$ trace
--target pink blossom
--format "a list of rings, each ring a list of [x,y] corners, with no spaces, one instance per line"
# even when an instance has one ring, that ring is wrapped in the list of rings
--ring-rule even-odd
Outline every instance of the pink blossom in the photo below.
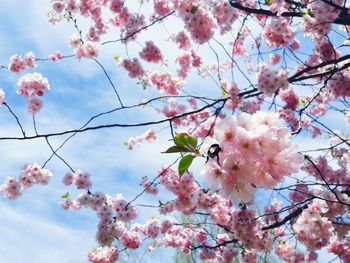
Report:
[[[75,49],[79,47],[82,43],[82,42],[79,36],[75,35],[72,35],[70,38],[69,42],[69,46]]]
[[[332,77],[327,84],[328,87],[330,91],[335,98],[342,97],[350,97],[350,75],[346,72],[336,72]]]
[[[34,68],[36,67],[35,61],[36,59],[35,54],[32,52],[28,52],[25,56],[24,58],[23,58],[17,54],[11,56],[9,65],[8,67],[9,71],[14,72],[19,72],[25,70],[25,69]]]
[[[49,59],[53,61],[57,61],[58,60],[63,59],[63,55],[60,51],[56,51],[56,53],[49,55]]]
[[[137,58],[135,58],[132,60],[124,59],[121,63],[120,65],[126,70],[128,71],[128,74],[130,78],[142,78],[144,74],[144,70],[143,70],[142,66]]]
[[[216,142],[220,147],[219,158],[211,158],[205,166],[203,174],[211,181],[221,185],[223,193],[234,201],[238,200],[249,201],[255,191],[255,187],[261,187],[270,188],[275,186],[284,177],[298,171],[302,158],[297,152],[295,146],[290,144],[290,137],[287,128],[283,127],[283,121],[278,118],[278,114],[273,114],[261,111],[252,115],[244,114],[228,117],[218,122],[214,131]],[[214,143],[207,142],[208,146]]]
[[[121,241],[124,246],[131,249],[135,249],[139,248],[140,244],[141,243],[137,234],[138,233],[127,231],[125,231],[121,237]]]
[[[123,24],[122,32],[124,33],[123,36],[125,40],[125,42],[128,42],[132,40],[135,40],[138,32],[139,32],[141,28],[145,26],[145,17],[142,15],[137,14],[133,14],[129,13],[127,21],[124,26]]]
[[[146,141],[150,143],[156,140],[156,135],[154,130],[152,129],[150,129],[140,136],[132,137],[131,136],[125,144],[127,145],[129,150],[131,150],[136,146],[134,145],[139,145],[142,143],[140,142]]]
[[[330,32],[332,23],[338,16],[340,12],[340,10],[325,2],[321,1],[322,2],[314,1],[310,1],[307,5],[308,11],[309,9],[313,16],[307,15],[303,16],[304,20],[302,24],[302,29],[306,34],[311,36],[317,41],[322,39]],[[335,4],[342,6],[343,0],[337,0]]]
[[[75,55],[78,60],[79,60],[82,58],[94,58],[98,57],[98,55],[100,47],[96,43],[89,41],[88,41],[77,47],[77,48],[75,51]]]
[[[188,75],[191,67],[191,55],[188,53],[184,53],[176,58],[176,62],[180,65],[180,69],[178,71],[178,75],[181,79],[185,79]]]
[[[121,0],[111,0],[110,6],[110,10],[115,13],[120,13],[123,7],[123,1]]]
[[[159,16],[164,16],[170,13],[171,12],[171,8],[170,4],[172,4],[168,1],[164,0],[154,0],[154,4],[153,2],[155,13]]]
[[[215,23],[213,18],[207,10],[202,6],[198,4],[193,4],[190,2],[185,2],[181,3],[175,3],[175,7],[184,21],[185,27],[190,33],[193,40],[200,44],[204,44],[210,40],[214,33]]]
[[[33,95],[43,96],[44,92],[49,90],[50,89],[49,84],[47,78],[43,77],[40,73],[34,73],[29,73],[21,77],[18,82],[19,89],[17,91],[18,94],[22,96],[29,97]]]
[[[299,98],[295,93],[293,89],[289,89],[285,90],[281,90],[279,94],[279,95],[281,98],[286,104],[285,108],[288,109],[295,110],[297,107],[299,103]]]
[[[287,89],[288,87],[288,72],[282,69],[281,70],[277,70],[270,68],[266,65],[262,63],[259,67],[258,80],[258,89],[264,92],[264,95],[270,97],[278,90],[281,89]]]
[[[229,2],[224,2],[216,0],[217,1],[213,1],[213,14],[216,21],[220,28],[220,33],[223,34],[230,31],[232,29],[232,25],[236,20],[238,18],[238,14],[236,10],[230,6]]]
[[[48,169],[42,168],[38,163],[31,163],[33,164],[28,164],[24,166],[18,179],[18,180],[14,177],[8,177],[4,184],[0,185],[0,192],[6,197],[12,199],[17,199],[22,193],[22,191],[31,187],[35,184],[40,184],[47,185],[53,174]]]
[[[4,90],[0,88],[0,106],[4,103],[5,99],[5,94]]]
[[[350,260],[350,240],[347,236],[347,238],[340,238],[336,236],[333,236],[331,239],[328,249],[328,251],[334,254],[339,256],[342,261],[347,262]]]
[[[323,40],[317,47],[317,51],[320,55],[323,61],[338,59],[340,57],[340,53],[332,44],[329,40]]]
[[[177,46],[181,49],[188,50],[191,48],[191,44],[189,36],[183,31],[182,31],[177,34],[177,35],[173,37],[173,41],[179,45]]]
[[[64,2],[62,1],[64,0],[56,0],[52,2],[53,9],[58,13],[60,13],[64,10],[65,6]]]
[[[149,180],[147,177],[143,177],[141,183],[142,187],[146,190],[144,191],[150,194],[154,195],[158,194],[159,191],[156,185],[150,181]]]
[[[35,54],[32,52],[28,52],[23,59],[23,63],[25,64],[26,68],[35,68],[36,66],[35,62],[36,58]]]
[[[282,17],[278,17],[276,18],[271,18],[271,23],[266,26],[264,32],[263,31],[264,38],[267,43],[270,47],[284,47],[288,45],[289,43],[293,41],[294,36],[296,33],[290,25],[290,19],[288,18]]]
[[[162,61],[163,59],[160,49],[152,42],[154,41],[147,41],[146,43],[146,47],[144,47],[142,51],[139,54],[141,58],[149,62],[158,63]]]
[[[116,263],[119,257],[119,252],[117,247],[113,246],[110,247],[102,247],[96,248],[90,251],[88,255],[88,261],[92,263]]]
[[[279,63],[281,59],[281,56],[278,54],[272,54],[274,55],[270,55],[270,63],[273,65],[275,65]]]
[[[87,173],[80,170],[78,170],[74,173],[76,174],[74,182],[78,189],[87,189],[91,188],[92,184],[90,180],[90,174]]]
[[[313,201],[313,202],[308,208],[304,209],[302,213],[293,225],[293,229],[296,234],[297,238],[302,241],[305,246],[310,249],[319,249],[326,246],[333,234],[334,227],[333,227],[331,222],[325,217],[322,214],[326,212],[328,209],[326,204],[323,204],[323,208],[320,204],[323,202],[317,202]]]
[[[43,101],[33,96],[29,96],[28,99],[28,112],[34,115],[40,111],[43,106]]]
[[[64,176],[62,180],[63,184],[67,186],[72,184],[74,181],[77,175],[75,173],[71,172],[68,173]]]
[[[155,238],[160,235],[161,231],[161,222],[157,219],[150,219],[152,220],[148,220],[146,224],[144,226],[142,231],[144,235],[148,236],[149,237],[154,239]]]
[[[88,207],[92,206],[93,202],[94,201],[92,196],[90,194],[86,193],[82,194],[80,194],[77,198],[77,203],[79,203],[79,205]]]
[[[179,91],[182,87],[184,83],[180,80],[172,78],[170,74],[168,73],[162,73],[154,72],[150,74],[150,79],[153,84],[157,86],[158,89],[170,95],[178,95]]]
[[[300,48],[300,44],[298,40],[294,39],[291,44],[290,46],[293,51],[295,51]]]
[[[1,193],[6,197],[10,199],[14,200],[21,196],[22,193],[20,183],[13,177],[8,177],[5,182],[4,184],[0,185],[0,193]]]

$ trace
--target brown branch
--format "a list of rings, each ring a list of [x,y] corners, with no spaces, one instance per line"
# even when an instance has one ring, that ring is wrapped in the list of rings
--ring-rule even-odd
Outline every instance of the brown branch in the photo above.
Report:
[[[326,61],[314,66],[308,66],[302,70],[299,71],[292,76],[288,78],[288,81],[291,83],[299,80],[297,78],[303,75],[303,74],[313,70],[318,69],[325,66],[339,63],[348,59],[350,59],[350,55],[346,55],[337,59],[331,60]]]
[[[164,123],[170,121],[187,116],[193,114],[198,113],[208,108],[212,107],[221,102],[225,102],[229,99],[227,98],[223,98],[217,100],[212,103],[205,106],[199,109],[173,116],[173,117],[162,119],[161,120],[145,122],[128,124],[122,124],[118,123],[102,125],[94,126],[87,127],[82,129],[76,129],[63,131],[61,132],[44,134],[40,134],[32,136],[14,137],[1,137],[0,140],[28,140],[42,138],[46,138],[55,136],[59,136],[72,133],[79,133],[91,130],[96,130],[117,127],[135,127],[146,126]]]
[[[122,37],[116,40],[112,40],[103,42],[100,44],[103,45],[110,43],[113,43],[121,41],[124,42],[128,39],[132,37],[136,34],[150,27],[160,21],[161,21],[175,13],[175,11],[173,11],[168,14],[162,17],[160,17],[155,20],[151,23],[147,25],[142,27],[134,32],[133,32],[125,37]]]
[[[303,17],[305,14],[302,12],[294,12],[296,11],[288,12],[284,12],[280,14],[277,14],[277,12],[273,12],[269,10],[258,8],[252,8],[244,6],[237,2],[233,0],[229,0],[230,5],[235,8],[242,11],[246,12],[250,14],[256,14],[263,15],[271,17],[275,17],[279,16],[286,17]],[[350,25],[350,16],[346,12],[342,11],[340,15],[333,22],[333,23],[341,25]]]
[[[288,215],[282,220],[273,224],[264,227],[260,230],[267,230],[271,229],[276,228],[283,225],[287,222],[295,218],[301,214],[303,210],[307,208],[308,206],[308,204],[306,204],[303,206],[298,208],[294,211]]]

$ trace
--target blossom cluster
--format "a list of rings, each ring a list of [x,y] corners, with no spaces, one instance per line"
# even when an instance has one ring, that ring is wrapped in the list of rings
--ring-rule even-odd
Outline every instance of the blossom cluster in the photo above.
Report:
[[[191,49],[191,41],[189,36],[183,31],[181,31],[174,36],[173,37],[173,41],[177,44],[179,49],[187,50]]]
[[[172,73],[145,70],[140,61],[161,64],[164,60],[162,52],[151,40],[145,42],[145,47],[135,53],[139,57],[121,60],[120,66],[127,71],[130,78],[140,80],[145,86],[154,85],[169,98],[187,92],[183,88],[192,68],[196,68],[201,76],[218,77],[218,86],[223,96],[215,101],[223,104],[209,104],[215,100],[201,95],[194,96],[185,102],[185,98],[160,99],[165,106],[155,110],[170,120],[173,129],[183,128],[189,135],[206,140],[200,152],[196,145],[191,150],[184,146],[175,147],[196,157],[203,156],[208,158],[201,173],[211,188],[203,188],[195,176],[187,170],[183,174],[170,167],[162,169],[154,180],[142,177],[140,193],[158,194],[160,184],[174,196],[167,201],[159,201],[158,209],[162,217],[173,212],[179,212],[183,215],[192,215],[205,220],[194,223],[178,222],[173,219],[160,219],[152,217],[143,224],[133,223],[139,213],[133,203],[138,197],[129,201],[120,194],[113,197],[101,192],[92,192],[92,182],[89,174],[80,170],[69,172],[63,178],[63,183],[85,191],[72,200],[68,193],[62,196],[61,206],[66,210],[88,208],[94,211],[99,219],[96,239],[100,247],[89,252],[88,261],[94,263],[110,263],[118,261],[120,248],[137,249],[143,245],[143,240],[151,239],[153,243],[148,248],[149,252],[161,246],[175,248],[188,255],[194,250],[198,250],[198,257],[205,262],[232,262],[239,257],[245,262],[256,262],[260,253],[269,253],[275,248],[275,254],[287,262],[315,261],[318,257],[315,251],[329,244],[328,250],[346,262],[350,261],[349,238],[343,238],[348,232],[348,226],[332,224],[347,213],[349,198],[343,193],[348,191],[350,180],[348,169],[350,154],[346,145],[347,139],[332,138],[329,151],[339,164],[337,169],[323,156],[307,161],[303,169],[313,179],[331,184],[331,193],[326,187],[314,188],[299,181],[291,189],[290,199],[293,209],[283,209],[281,201],[275,200],[265,210],[266,214],[261,217],[251,207],[252,198],[258,188],[272,189],[286,177],[298,171],[303,159],[291,142],[291,137],[282,120],[286,121],[294,132],[301,128],[309,130],[314,137],[322,133],[308,114],[318,117],[324,116],[329,109],[331,100],[350,97],[350,75],[346,71],[334,72],[346,64],[343,60],[337,67],[330,67],[333,59],[339,59],[341,55],[327,35],[343,7],[344,0],[324,1],[303,0],[293,4],[280,0],[260,2],[252,0],[241,1],[153,0],[153,12],[149,18],[152,24],[148,25],[141,9],[147,1],[142,1],[136,13],[128,9],[126,0],[51,0],[55,14],[49,18],[53,23],[65,18],[74,23],[80,34],[71,37],[69,44],[74,50],[76,59],[95,58],[99,55],[101,37],[114,26],[120,30],[120,39],[104,43],[121,41],[125,46],[142,32],[172,12],[183,21],[186,28],[170,37],[182,53],[173,61],[179,65],[177,79]],[[302,76],[316,75],[315,82],[324,81],[324,86],[316,97],[308,96],[300,100],[298,91],[289,87],[286,57],[291,54],[295,59],[292,64],[301,62],[299,52],[293,52],[301,46],[296,39],[295,23],[297,19],[303,20],[302,29],[307,35],[311,35],[315,44],[314,51],[305,64],[297,66],[297,72],[312,66]],[[269,48],[276,47],[270,60],[272,65],[283,64],[285,69],[275,69],[264,64],[259,67],[257,88],[264,94],[259,96],[244,87],[240,89],[234,81],[236,56],[242,56],[246,66],[243,70],[236,64],[238,71],[252,73],[252,60],[247,53],[253,49],[245,48],[246,40],[254,40],[253,47],[258,49],[259,61],[266,56],[261,42],[265,41]],[[6,198],[15,199],[21,195],[23,190],[36,183],[47,184],[52,174],[37,164],[24,166],[20,178],[10,177],[0,187],[0,191]],[[49,90],[48,80],[38,73],[20,77],[18,94],[27,98],[30,112],[34,114],[40,110],[43,102],[37,98]],[[224,47],[220,52],[213,51],[217,57],[217,64],[207,67],[199,54],[204,47],[200,46],[194,51],[192,42],[200,45],[210,42],[216,30],[221,33],[236,33],[232,28],[239,30],[229,54]],[[292,244],[281,240],[289,229],[262,226],[282,221],[283,213],[295,211],[296,204],[301,202],[307,203],[302,212],[289,221],[294,235],[307,249],[307,254],[299,253]],[[263,32],[258,36],[248,26],[251,14],[232,7],[232,3],[259,10],[264,5],[277,15],[272,17],[257,13],[254,23],[263,26]],[[23,58],[18,55],[11,56],[8,68],[12,73],[35,67],[35,54],[29,53]],[[278,96],[284,104],[275,114],[260,111],[264,97]],[[125,145],[130,149],[144,141],[153,142],[156,138],[155,130],[150,129],[140,136],[131,137]],[[80,31],[75,19],[79,14],[91,23],[86,32]],[[280,15],[285,11],[302,12],[302,17],[292,18]],[[232,82],[226,82],[220,78],[231,68]],[[350,124],[350,113],[340,108],[340,113],[345,115],[346,121]],[[54,61],[64,57],[58,52],[48,57]],[[228,111],[239,111],[247,113],[226,117]],[[0,107],[4,102],[5,92],[0,88]],[[296,115],[299,103],[308,105]],[[233,27],[240,14],[241,27]],[[316,196],[326,202],[309,201]],[[224,51],[229,58],[219,62]],[[279,240],[277,246],[273,246],[273,240]],[[206,106],[201,109],[197,102]],[[316,67],[322,62],[325,67]]]
[[[220,28],[220,33],[223,34],[230,31],[232,28],[233,23],[235,22],[238,17],[238,14],[236,10],[230,6],[230,3],[217,0],[213,2],[213,15],[216,20],[217,24]]]
[[[335,98],[344,97],[350,97],[350,78],[349,74],[340,72],[337,72],[329,79],[328,86],[331,93]]]
[[[135,145],[137,145],[142,144],[140,143],[144,141],[153,142],[155,139],[156,141],[156,135],[154,130],[152,129],[150,129],[140,136],[132,137],[131,136],[125,144],[129,148],[127,149],[132,150]]]
[[[152,42],[154,41],[148,41],[145,43],[146,45],[139,54],[141,58],[148,62],[158,63],[162,61],[163,59],[160,49]]]
[[[317,159],[313,160],[307,161],[302,168],[302,170],[306,172],[317,180],[322,181],[324,180],[329,183],[338,183],[345,184],[345,185],[350,183],[350,175],[346,167],[342,166],[340,168],[336,169],[331,166],[328,161],[324,156],[319,156]],[[340,152],[340,158],[346,152],[346,148],[344,150],[341,154]]]
[[[342,239],[335,237],[333,237],[328,248],[328,251],[336,255],[338,255],[343,262],[349,262],[350,260],[350,238],[346,238]]]
[[[124,34],[123,36],[124,42],[126,42],[137,39],[136,38],[138,32],[139,33],[141,28],[145,26],[145,17],[142,15],[130,13],[129,12],[127,21],[121,30]]]
[[[90,251],[88,255],[88,261],[92,263],[112,263],[117,262],[117,261],[119,257],[119,252],[117,247],[113,246],[109,247],[102,247],[96,248]]]
[[[212,37],[214,33],[214,29],[216,26],[214,19],[210,13],[200,4],[200,1],[179,1],[174,3],[174,5],[179,15],[183,20],[185,24],[185,27],[189,32],[193,40],[200,44],[203,44],[209,41]]]
[[[288,72],[285,70],[281,69],[279,70],[271,68],[264,64],[259,65],[258,80],[258,89],[262,91],[263,91],[264,95],[271,97],[277,90],[282,89],[287,89],[289,84],[288,81]]]
[[[216,143],[222,148],[217,158],[211,158],[205,166],[202,173],[212,188],[221,189],[221,192],[235,201],[241,200],[246,202],[251,200],[253,194],[257,187],[271,188],[278,184],[284,177],[298,171],[302,158],[297,152],[295,146],[291,144],[290,136],[287,128],[283,126],[283,121],[279,118],[277,114],[260,111],[251,115],[243,113],[237,116],[228,117],[220,121],[216,126],[214,132],[215,141],[209,138],[206,142],[209,145]]]
[[[305,262],[305,257],[303,253],[299,252],[295,249],[295,245],[291,243],[280,240],[275,250],[276,255],[278,256],[286,262]]]
[[[80,170],[75,171],[77,172],[70,172],[65,175],[62,180],[62,181],[66,186],[70,185],[74,183],[78,189],[87,189],[91,188],[92,184],[90,178],[90,174],[82,171]]]
[[[94,58],[98,57],[99,49],[99,45],[93,42],[88,41],[83,44],[80,44],[75,50],[75,55],[78,60],[79,60],[82,58]]]
[[[39,111],[42,107],[42,101],[35,96],[43,96],[44,92],[49,91],[50,87],[47,78],[43,77],[40,73],[34,72],[36,73],[29,73],[23,76],[18,80],[18,84],[19,88],[17,91],[18,94],[27,98],[28,104],[28,108],[29,112],[33,114],[33,115],[39,112]]]
[[[187,52],[181,55],[176,58],[176,62],[180,65],[180,69],[178,71],[178,75],[181,79],[185,79],[188,75],[191,68],[191,67],[195,67],[197,68],[201,66],[202,65],[202,61],[201,57],[196,54],[192,49],[191,52],[192,53]]]
[[[326,2],[322,1],[307,1],[307,8],[311,12],[303,16],[304,20],[302,25],[302,29],[306,34],[310,35],[317,41],[318,41],[325,37],[329,33],[331,29],[332,23],[338,16],[340,12],[340,10],[332,5]],[[336,0],[331,2],[339,7],[343,5],[344,0]]]
[[[162,17],[170,13],[171,12],[171,8],[170,1],[164,0],[154,0],[153,4],[154,10],[156,15]]]
[[[212,135],[213,131],[212,127],[214,122],[215,118],[214,116],[210,117],[210,113],[208,110],[204,110],[198,113],[184,116],[180,118],[173,119],[173,124],[175,128],[181,126],[186,127],[186,131],[188,131],[188,133],[198,137],[203,138],[207,137],[208,135]],[[170,118],[198,109],[197,101],[193,98],[188,100],[188,105],[180,103],[174,98],[167,99],[167,105],[158,111],[168,118]]]
[[[56,61],[62,59],[63,59],[63,55],[60,51],[57,51],[53,54],[51,54],[50,53],[49,58],[51,61]]]
[[[158,89],[166,94],[171,95],[178,95],[180,91],[184,84],[181,80],[174,78],[168,73],[158,72],[155,71],[150,74],[150,79],[151,83],[155,85]]]
[[[332,44],[329,40],[325,39],[322,40],[322,41],[315,43],[317,44],[316,49],[317,53],[319,54],[323,61],[325,61],[337,59],[340,57],[340,53]]]
[[[331,222],[327,217],[322,216],[322,214],[327,212],[327,206],[325,202],[315,202],[314,200],[308,208],[303,210],[302,214],[301,214],[293,225],[293,229],[296,234],[297,238],[302,241],[305,246],[310,249],[319,249],[327,245],[331,238],[333,234],[334,229]]]
[[[270,47],[286,47],[289,43],[293,41],[296,32],[290,25],[290,19],[282,17],[278,17],[276,18],[272,18],[271,21],[266,27],[263,33],[264,38],[267,43]]]
[[[34,53],[32,52],[28,52],[23,58],[17,54],[14,55],[10,57],[10,62],[8,67],[9,71],[14,72],[18,72],[22,71],[26,69],[35,68],[36,66],[35,62],[36,58]]]
[[[135,219],[137,215],[137,211],[134,206],[127,202],[120,194],[114,197],[106,195],[100,192],[91,193],[89,190],[87,194],[80,194],[76,200],[71,200],[69,197],[65,196],[61,203],[64,209],[77,210],[81,209],[83,207],[88,207],[95,211],[100,220],[98,226],[98,230],[96,234],[96,238],[99,244],[105,248],[109,248],[117,237],[126,248],[135,249],[139,247],[141,242],[135,229],[128,229],[123,222],[128,222]],[[113,249],[110,251],[104,251],[97,250],[97,255],[93,252],[95,260],[100,258],[117,257],[119,253]]]
[[[51,180],[52,174],[48,169],[42,168],[38,163],[31,163],[33,164],[28,164],[24,166],[21,172],[21,175],[17,178],[11,176],[6,179],[5,183],[0,185],[0,192],[4,196],[10,199],[16,199],[22,195],[23,190],[31,187],[35,184],[39,184],[46,185]]]
[[[132,59],[134,60],[127,59],[121,60],[123,61],[119,64],[128,72],[128,74],[131,79],[136,78],[137,78],[141,79],[145,73],[142,66],[137,58]]]
[[[142,180],[141,184],[145,191],[146,192],[150,194],[154,195],[158,194],[159,191],[156,185],[149,180],[147,176],[146,176],[142,178]]]

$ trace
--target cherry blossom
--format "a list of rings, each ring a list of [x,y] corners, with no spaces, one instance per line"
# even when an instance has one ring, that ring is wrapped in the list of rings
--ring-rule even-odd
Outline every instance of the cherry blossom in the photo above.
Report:
[[[214,132],[214,137],[222,149],[219,155],[220,161],[214,158],[209,160],[204,173],[214,178],[210,181],[220,181],[223,192],[235,201],[240,199],[244,201],[249,201],[255,191],[255,187],[261,187],[270,188],[276,185],[282,178],[298,171],[302,158],[296,151],[295,146],[290,144],[290,137],[287,131],[278,115],[260,111],[252,115],[243,114],[226,118],[222,120],[218,123]]]
[[[47,185],[52,179],[51,169],[60,170],[63,165],[67,173],[59,176],[61,196],[60,206],[64,210],[91,213],[97,218],[94,239],[98,246],[87,254],[88,262],[103,263],[130,261],[129,250],[145,251],[145,256],[159,249],[171,248],[194,260],[217,263],[238,261],[243,262],[271,261],[275,257],[284,262],[313,262],[322,260],[325,252],[344,262],[350,261],[349,245],[350,164],[349,135],[346,129],[350,123],[349,103],[350,91],[349,54],[347,55],[350,12],[344,0],[261,1],[177,0],[128,1],[118,0],[51,0],[47,21],[58,27],[71,27],[56,35],[65,39],[57,42],[57,49],[49,50],[51,45],[34,46],[35,53],[12,50],[0,66],[4,71],[5,91],[0,89],[0,108],[4,123],[0,142],[4,143],[4,161],[21,142],[43,142],[49,152],[33,148],[43,159],[43,164],[34,163],[26,164],[15,177],[10,166],[5,166],[0,192],[2,197],[14,200],[26,195],[35,184]],[[129,130],[121,135],[112,132],[119,160],[111,159],[113,167],[124,170],[114,189],[113,174],[105,180],[110,172],[105,159],[84,164],[74,157],[75,151],[67,151],[68,144],[83,134],[94,133],[106,142],[111,134],[105,131],[112,128]],[[55,108],[58,115],[65,114],[68,129],[55,124],[49,114]],[[14,78],[18,78],[17,94],[26,98],[29,114],[23,111],[15,91],[10,88]],[[84,156],[96,154],[90,148],[95,139],[74,146]],[[81,126],[70,123],[78,108],[88,118]],[[84,88],[74,88],[73,72],[83,73]],[[85,65],[96,66],[98,70],[91,75],[81,71]],[[64,103],[70,102],[67,108],[59,96],[69,89],[73,96],[64,96]],[[103,142],[96,151],[101,157],[106,153]],[[134,160],[144,158],[142,165],[129,161],[129,156]],[[131,168],[135,180],[125,180]],[[71,70],[71,61],[83,66]],[[105,191],[102,182],[108,182],[110,191]],[[126,193],[118,192],[127,181]],[[156,145],[162,145],[156,155],[153,150]],[[54,88],[48,96],[44,96],[50,89],[49,81]],[[132,89],[129,85],[139,85],[143,89]],[[47,111],[41,111],[44,104],[49,106]],[[114,58],[118,65],[110,68]],[[134,127],[145,129],[139,134]],[[151,216],[143,216],[146,209]],[[74,167],[79,163],[83,170]],[[28,156],[28,150],[20,153]],[[153,167],[155,160],[160,166]],[[35,33],[41,36],[41,29]]]
[[[3,89],[0,89],[0,106],[4,103],[5,99],[5,93]]]
[[[271,97],[277,90],[282,89],[287,89],[288,87],[288,75],[287,71],[283,70],[284,69],[278,70],[270,68],[266,65],[262,64],[259,68],[258,79],[258,88],[262,91],[263,91],[265,96]]]

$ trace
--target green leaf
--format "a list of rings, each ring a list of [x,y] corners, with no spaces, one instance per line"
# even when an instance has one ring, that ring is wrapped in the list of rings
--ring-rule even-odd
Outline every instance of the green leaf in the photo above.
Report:
[[[118,62],[120,58],[118,55],[115,55],[114,57],[114,61],[115,60]]]
[[[196,157],[193,155],[185,155],[180,161],[178,167],[178,172],[180,176],[181,177],[184,173],[190,166],[191,165],[193,160]]]
[[[69,193],[68,192],[64,194],[60,197],[63,199],[65,199],[69,198]]]
[[[182,133],[178,133],[180,134],[176,134],[174,138],[174,141],[175,145],[182,147],[184,147],[186,144],[184,140],[184,136],[188,134]]]
[[[197,138],[191,136],[187,136],[186,138],[185,136],[185,140],[187,144],[189,144],[194,148],[198,147],[197,146]]]
[[[197,146],[197,138],[191,136],[186,133],[180,133],[175,135],[174,140],[175,145],[182,147],[188,146],[192,146],[192,148],[196,148]]]
[[[228,96],[228,92],[224,89],[222,89],[221,92],[224,97],[227,97]]]
[[[161,153],[171,153],[186,152],[192,152],[191,150],[185,147],[179,146],[172,146],[169,148],[164,152]]]

